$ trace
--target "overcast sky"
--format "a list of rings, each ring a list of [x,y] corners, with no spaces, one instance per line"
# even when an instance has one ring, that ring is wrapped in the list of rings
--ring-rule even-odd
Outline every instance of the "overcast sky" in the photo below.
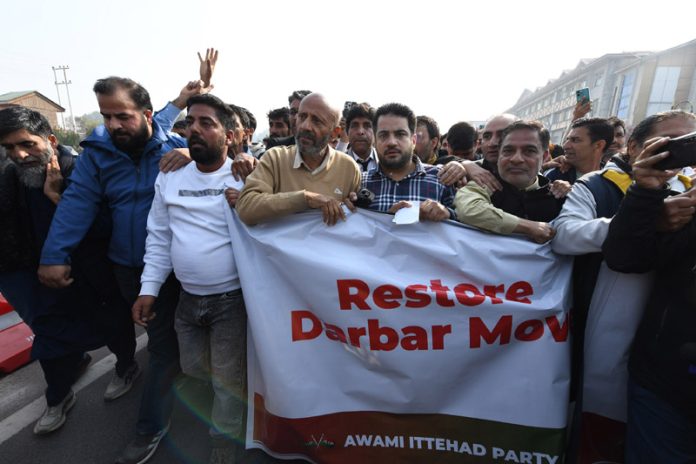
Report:
[[[287,97],[294,89],[309,89],[329,94],[337,101],[366,101],[375,106],[395,100],[408,105],[417,113],[436,117],[444,131],[458,120],[482,120],[513,105],[526,87],[533,89],[560,75],[562,70],[574,68],[580,59],[625,51],[658,51],[695,39],[696,1],[661,0],[650,5],[636,1],[484,1],[477,4],[454,0],[342,0],[214,1],[146,0],[96,1],[78,0],[27,0],[4,6],[0,47],[0,93],[34,89],[57,101],[52,66],[68,65],[72,106],[76,116],[98,110],[91,88],[96,79],[116,74],[136,79],[150,91],[156,109],[177,95],[182,85],[198,76],[197,52],[213,46],[221,51],[214,81],[216,94],[226,101],[247,107],[258,117],[260,130],[267,126],[265,115],[269,110],[287,104]],[[62,91],[63,106],[67,108],[66,95]]]

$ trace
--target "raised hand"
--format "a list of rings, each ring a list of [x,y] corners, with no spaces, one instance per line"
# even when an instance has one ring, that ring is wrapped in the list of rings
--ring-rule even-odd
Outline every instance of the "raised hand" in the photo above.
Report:
[[[200,52],[197,53],[198,55],[200,65],[199,68],[199,75],[204,87],[210,87],[212,78],[218,57],[218,50],[211,48],[206,49],[205,58],[201,56]]]

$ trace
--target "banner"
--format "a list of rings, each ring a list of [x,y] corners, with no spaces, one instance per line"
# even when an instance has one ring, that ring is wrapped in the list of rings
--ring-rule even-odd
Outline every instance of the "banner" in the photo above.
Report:
[[[521,238],[491,235],[454,223],[421,223],[399,226],[392,223],[393,216],[361,210],[331,228],[322,223],[319,212],[303,213],[248,228],[231,212],[230,227],[250,325],[248,360],[249,400],[247,446],[262,448],[277,457],[304,458],[317,463],[400,462],[472,462],[561,463],[567,418],[569,377],[569,289],[571,260],[553,254],[548,245],[540,246]]]

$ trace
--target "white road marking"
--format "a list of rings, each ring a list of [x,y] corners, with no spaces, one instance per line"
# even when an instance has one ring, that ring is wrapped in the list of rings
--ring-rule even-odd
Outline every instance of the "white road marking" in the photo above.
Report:
[[[26,427],[37,421],[44,411],[46,405],[44,396],[41,396],[21,409],[11,415],[0,422],[0,445],[11,438]],[[112,371],[115,365],[116,359],[114,354],[110,354],[99,361],[89,366],[84,375],[73,385],[73,389],[76,393],[83,389],[107,373]],[[147,334],[144,333],[136,338],[136,353],[146,347],[147,343]]]

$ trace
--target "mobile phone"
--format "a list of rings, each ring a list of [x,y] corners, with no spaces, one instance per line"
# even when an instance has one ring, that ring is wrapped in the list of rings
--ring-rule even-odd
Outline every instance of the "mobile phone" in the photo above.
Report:
[[[582,102],[584,99],[586,102],[590,102],[590,99],[589,88],[583,88],[581,89],[576,91],[576,96],[577,102]]]
[[[669,155],[665,158],[654,165],[653,167],[660,170],[665,170],[681,168],[688,166],[696,166],[696,131],[688,134],[678,137],[672,139],[665,145],[661,151],[668,151]]]

